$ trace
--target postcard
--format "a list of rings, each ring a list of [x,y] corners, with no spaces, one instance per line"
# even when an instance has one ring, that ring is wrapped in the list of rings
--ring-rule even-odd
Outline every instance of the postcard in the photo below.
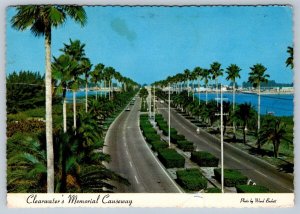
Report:
[[[294,66],[293,9],[290,5],[208,6],[203,5],[187,6],[145,6],[29,5],[13,5],[6,8],[6,73],[7,127],[6,131],[7,177],[7,206],[11,208],[70,207],[276,207],[294,207],[294,93],[293,72]]]

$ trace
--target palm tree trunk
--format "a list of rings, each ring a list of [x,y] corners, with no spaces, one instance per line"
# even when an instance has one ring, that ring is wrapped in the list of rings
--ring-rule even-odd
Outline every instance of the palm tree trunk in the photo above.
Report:
[[[193,100],[194,102],[194,79],[192,82],[192,90]]]
[[[200,107],[200,101],[201,103],[200,98],[200,80],[198,77],[198,103]]]
[[[233,83],[233,114],[235,110],[235,80]],[[235,122],[233,119],[233,127],[234,139],[236,139],[236,133]]]
[[[217,77],[215,81],[216,87],[216,97],[218,101],[218,84]],[[220,102],[217,102],[217,106],[218,104]]]
[[[206,86],[206,106],[208,102],[208,95],[207,82],[205,88]]]
[[[66,116],[67,118],[66,113],[67,115],[66,111],[67,113],[66,108],[66,97],[64,97],[63,100],[63,130],[65,134],[67,131],[67,121]]]
[[[86,81],[85,94],[86,100],[85,104],[86,112],[87,114],[88,108],[88,88],[87,79]]]
[[[188,96],[189,98],[189,80],[187,80],[187,86]]]
[[[258,126],[257,127],[259,133],[260,127],[260,82],[258,85],[258,119],[257,124]]]
[[[51,28],[49,27],[50,28],[46,30],[45,37],[46,66],[45,85],[45,93],[46,99],[45,97],[46,117],[46,142],[47,162],[47,193],[54,193],[54,162],[53,141],[52,119],[52,87],[51,58]]]
[[[243,141],[245,145],[246,143],[246,132],[245,128],[246,130],[246,125],[244,125],[243,128]]]
[[[76,130],[76,92],[77,91],[73,90],[73,126]]]

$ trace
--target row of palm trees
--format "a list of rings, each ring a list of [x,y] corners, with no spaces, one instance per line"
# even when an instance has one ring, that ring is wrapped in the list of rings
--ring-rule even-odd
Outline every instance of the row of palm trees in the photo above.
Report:
[[[57,93],[62,94],[63,102],[63,128],[65,133],[67,130],[66,123],[67,125],[66,116],[66,107],[67,103],[66,94],[68,90],[72,90],[73,94],[73,127],[76,128],[76,92],[80,89],[81,85],[85,87],[85,111],[88,112],[88,96],[89,86],[93,85],[96,90],[96,99],[98,99],[97,94],[97,90],[99,89],[99,85],[108,86],[109,90],[105,95],[109,97],[109,100],[112,100],[113,96],[113,84],[114,80],[116,83],[121,85],[120,87],[126,91],[126,86],[132,87],[138,85],[134,81],[129,78],[123,76],[112,67],[107,67],[103,64],[99,63],[92,69],[93,66],[90,61],[86,56],[84,48],[86,44],[82,44],[79,39],[74,41],[70,40],[70,44],[64,44],[64,48],[59,50],[63,53],[57,58],[54,57],[54,61],[52,64],[52,71],[54,79],[53,83],[57,86],[56,91]]]
[[[47,179],[47,193],[54,193],[54,157],[52,107],[52,98],[54,85],[56,80],[59,79],[59,89],[65,98],[66,89],[73,89],[73,100],[74,122],[73,126],[76,127],[76,89],[78,89],[80,84],[80,74],[84,75],[87,89],[89,75],[93,76],[91,79],[97,84],[101,78],[96,70],[101,70],[102,66],[100,65],[95,67],[93,74],[90,74],[90,70],[92,66],[88,58],[86,58],[84,51],[84,44],[77,40],[72,42],[70,39],[70,44],[65,44],[61,50],[64,54],[58,58],[54,58],[54,63],[51,62],[51,49],[52,29],[57,28],[65,23],[68,18],[83,26],[87,23],[87,16],[83,6],[57,5],[24,5],[20,6],[16,6],[16,14],[12,17],[11,22],[12,27],[18,30],[23,31],[29,29],[35,37],[44,36],[45,56],[45,88],[46,128],[46,135]],[[111,79],[113,77],[121,81],[120,75],[115,72],[113,68],[107,68],[107,75],[105,75],[105,80],[111,88],[112,83]],[[129,82],[136,84],[132,81],[124,77],[123,78],[125,84]],[[64,101],[64,115],[66,115],[66,104]],[[64,123],[64,132],[66,132],[66,120]],[[55,73],[55,80],[53,81],[53,73]],[[87,101],[86,102],[86,111],[88,110]],[[112,96],[109,91],[109,96]],[[125,85],[125,91],[127,86]]]
[[[221,89],[218,82],[218,78],[223,75],[224,69],[221,68],[221,64],[218,62],[213,62],[209,69],[198,67],[194,68],[191,72],[189,69],[185,69],[183,73],[179,73],[173,76],[169,76],[165,80],[154,82],[153,85],[165,87],[169,85],[175,89],[176,93],[183,91],[183,87],[185,84],[188,88],[190,86],[189,81],[192,81],[191,88],[192,86],[192,95],[194,101],[194,80],[198,80],[198,92],[199,100],[198,98],[199,106],[201,101],[200,96],[200,81],[202,80],[206,89],[206,105],[208,102],[207,96],[208,90],[207,91],[210,80],[213,80],[215,85],[215,89],[217,100],[218,98],[218,94]],[[260,87],[261,83],[268,81],[269,75],[264,72],[268,69],[261,64],[256,64],[250,67],[250,71],[248,81],[257,89],[258,99],[258,117],[257,128],[259,132],[260,126]],[[236,81],[240,76],[241,68],[235,64],[232,64],[226,68],[226,79],[232,83],[233,103],[232,108],[234,112],[235,109],[235,103]],[[188,91],[188,96],[190,96],[189,89]],[[235,126],[234,121],[233,123],[233,128]],[[235,127],[234,131],[235,134]]]

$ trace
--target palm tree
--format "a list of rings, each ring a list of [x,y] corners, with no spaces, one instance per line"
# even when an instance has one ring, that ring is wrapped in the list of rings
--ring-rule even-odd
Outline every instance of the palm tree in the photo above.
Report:
[[[193,74],[194,72],[198,81],[198,102],[199,106],[201,101],[200,100],[200,80],[202,77],[203,73],[203,69],[199,67],[196,67],[193,72]]]
[[[22,6],[16,6],[17,14],[12,17],[11,21],[12,27],[18,30],[22,31],[30,28],[31,32],[36,36],[44,36],[45,40],[45,53],[46,57],[45,64],[46,70],[45,75],[46,105],[46,121],[47,163],[47,193],[54,193],[54,159],[53,148],[52,113],[52,92],[51,88],[52,84],[51,63],[51,30],[53,27],[56,28],[61,25],[65,22],[68,16],[76,22],[81,24],[83,26],[86,21],[86,14],[84,9],[80,6],[70,6],[58,5],[54,6],[46,5],[36,5],[38,6],[30,5]]]
[[[246,143],[246,135],[247,125],[249,121],[252,117],[254,114],[251,104],[252,103],[244,103],[239,105],[237,110],[234,112],[234,116],[236,120],[238,120],[242,122],[243,134],[243,141],[245,145]]]
[[[208,102],[207,92],[208,92],[207,86],[208,88],[208,83],[211,78],[210,74],[210,70],[208,69],[203,69],[202,74],[202,79],[204,80],[206,91],[206,106]]]
[[[96,65],[94,69],[91,73],[91,81],[96,85],[94,86],[98,87],[98,82],[100,82],[103,76],[103,70],[105,66],[103,66],[105,65],[100,63]],[[96,101],[97,99],[97,90],[96,92]],[[100,84],[101,86],[101,83]]]
[[[73,61],[69,55],[67,55],[63,54],[57,58],[54,57],[54,61],[52,64],[52,70],[54,79],[58,82],[57,88],[56,91],[57,93],[62,94],[63,100],[63,128],[65,134],[67,131],[67,126],[66,99],[66,94],[67,90],[71,87],[70,82],[72,78],[71,74],[73,70],[76,70],[78,65]]]
[[[216,88],[216,96],[218,100],[218,77],[222,75],[223,75],[223,69],[221,69],[221,64],[217,62],[213,62],[210,66],[211,67],[210,70],[212,74],[212,79],[215,80]]]
[[[286,63],[285,61],[287,67],[290,66],[292,70],[294,68],[293,57],[294,53],[293,55],[293,47],[288,46],[287,51],[287,52],[289,55],[290,56],[286,59]]]
[[[88,80],[90,73],[92,65],[89,59],[88,60],[87,58],[82,61],[82,68],[84,73],[85,79],[85,94],[86,98],[85,109],[87,113],[88,110]]]
[[[187,81],[187,85],[188,97],[189,95],[189,83],[190,75],[191,73],[189,69],[185,69],[184,72],[184,81]]]
[[[252,67],[249,68],[252,70],[249,74],[248,82],[249,82],[254,86],[252,87],[258,88],[258,115],[257,128],[258,133],[260,129],[260,84],[264,82],[265,83],[269,82],[268,81],[269,75],[264,73],[268,69],[261,64],[256,64]]]
[[[240,74],[238,73],[242,70],[237,66],[238,65],[232,64],[228,67],[227,68],[227,72],[226,70],[227,75],[226,80],[228,80],[232,81],[233,85],[233,113],[235,110],[235,90],[236,78],[240,78]],[[233,119],[233,126],[234,138],[236,138],[236,131],[235,126],[235,122]]]
[[[264,122],[262,128],[259,133],[259,139],[258,141],[260,145],[264,144],[265,143],[272,142],[273,146],[273,153],[275,158],[277,158],[278,157],[279,147],[282,139],[284,139],[286,134],[286,126],[280,119],[272,117],[271,117],[267,119],[266,120],[265,124]]]
[[[78,40],[72,41],[70,38],[70,44],[64,44],[64,48],[63,48],[59,50],[70,56],[74,62],[75,63],[79,64],[78,69],[72,70],[71,74],[73,79],[72,82],[73,100],[73,126],[76,130],[76,91],[78,90],[80,82],[81,82],[80,75],[83,74],[82,64],[85,59],[86,61],[84,46],[85,48],[85,44],[83,44]]]
[[[194,69],[190,74],[190,79],[192,82],[192,90],[193,102],[194,100],[194,80],[198,79],[197,78],[197,74]]]

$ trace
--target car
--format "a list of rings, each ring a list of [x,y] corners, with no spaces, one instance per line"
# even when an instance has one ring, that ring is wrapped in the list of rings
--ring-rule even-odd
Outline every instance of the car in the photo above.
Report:
[[[164,100],[160,100],[160,103],[164,103]]]
[[[137,99],[133,98],[132,101],[135,101]]]
[[[128,107],[127,106],[126,111],[130,111],[130,108]]]

